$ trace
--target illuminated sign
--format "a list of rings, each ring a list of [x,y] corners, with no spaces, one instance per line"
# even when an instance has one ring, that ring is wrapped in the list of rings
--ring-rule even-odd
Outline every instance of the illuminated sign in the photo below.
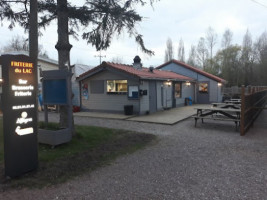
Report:
[[[33,63],[25,62],[23,62],[11,61],[11,67],[17,67],[14,70],[15,73],[30,74],[34,73],[33,72]]]
[[[15,177],[30,171],[36,169],[38,165],[37,124],[37,95],[36,91],[37,85],[37,70],[32,61],[28,56],[18,55],[14,56],[10,55],[1,56],[2,73],[4,82],[3,83],[3,118],[5,161],[5,175],[11,177]]]

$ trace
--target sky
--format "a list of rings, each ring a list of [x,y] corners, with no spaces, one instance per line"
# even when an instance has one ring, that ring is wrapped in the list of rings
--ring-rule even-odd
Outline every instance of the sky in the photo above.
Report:
[[[154,3],[153,8],[148,4],[143,7],[136,7],[137,11],[144,17],[144,20],[136,26],[139,33],[142,34],[147,48],[155,52],[155,56],[149,56],[143,53],[135,42],[134,38],[130,38],[127,34],[123,34],[119,37],[114,36],[111,46],[108,50],[100,52],[103,57],[101,61],[111,61],[118,58],[125,64],[132,64],[134,56],[139,55],[142,61],[144,67],[158,66],[164,63],[164,57],[167,39],[171,38],[173,43],[175,60],[177,57],[177,52],[179,41],[182,37],[184,43],[187,60],[191,45],[197,45],[200,37],[205,37],[208,28],[212,27],[218,35],[217,42],[215,48],[220,48],[223,33],[228,27],[233,33],[233,44],[242,44],[243,37],[248,29],[251,34],[254,42],[264,31],[267,31],[267,0],[162,0]],[[70,60],[71,64],[83,64],[93,66],[99,65],[100,61],[99,57],[100,53],[95,50],[92,46],[81,39],[78,41],[70,37],[70,42],[73,46],[70,53]],[[39,42],[47,52],[48,56],[57,61],[57,52],[55,48],[57,41],[57,25],[55,20],[45,31],[42,31],[43,35],[39,38]],[[9,42],[14,36],[19,35],[28,37],[21,28],[17,27],[10,31],[7,27],[7,23],[2,23],[0,30],[0,45],[3,46]]]

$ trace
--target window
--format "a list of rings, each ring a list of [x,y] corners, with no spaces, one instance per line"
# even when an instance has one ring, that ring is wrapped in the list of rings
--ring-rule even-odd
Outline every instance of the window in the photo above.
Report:
[[[199,83],[199,92],[202,93],[208,93],[208,83]]]
[[[90,90],[91,94],[103,94],[104,92],[104,81],[102,80],[94,80],[90,81]]]
[[[107,80],[107,93],[110,94],[126,94],[127,92],[127,80]]]
[[[175,98],[181,98],[181,83],[175,83]]]

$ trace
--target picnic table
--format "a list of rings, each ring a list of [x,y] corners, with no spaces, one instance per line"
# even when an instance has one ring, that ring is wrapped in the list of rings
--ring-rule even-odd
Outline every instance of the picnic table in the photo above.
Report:
[[[213,107],[226,108],[240,109],[241,108],[241,104],[235,103],[212,103],[212,105]]]
[[[224,101],[224,103],[237,104],[241,104],[241,99],[232,99]]]
[[[240,117],[241,109],[239,108],[224,108],[216,107],[210,106],[212,107],[197,107],[195,108],[197,111],[196,115],[191,116],[195,119],[195,128],[197,124],[197,120],[200,119],[202,120],[202,123],[204,123],[204,119],[208,119],[226,121],[231,121],[235,122],[236,128],[237,131],[240,123]]]

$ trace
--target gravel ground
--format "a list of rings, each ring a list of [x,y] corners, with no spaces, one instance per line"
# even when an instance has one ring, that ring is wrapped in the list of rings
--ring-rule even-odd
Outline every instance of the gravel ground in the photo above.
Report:
[[[159,140],[157,143],[151,145],[144,149],[129,155],[123,156],[115,160],[112,164],[98,169],[91,173],[85,174],[63,184],[41,189],[27,189],[5,192],[0,195],[0,199],[95,199],[188,199],[192,200],[211,199],[225,199],[242,200],[247,199],[252,200],[261,199],[267,199],[267,133],[266,128],[262,122],[263,128],[254,127],[253,131],[249,132],[246,136],[242,137],[236,132],[234,123],[222,122],[208,122],[204,124],[199,123],[197,128],[194,127],[194,119],[189,119],[181,122],[173,126],[143,123],[119,120],[84,118],[75,118],[75,124],[83,124],[133,130],[143,132],[152,133],[158,136]],[[56,115],[49,115],[50,119],[56,119]]]

